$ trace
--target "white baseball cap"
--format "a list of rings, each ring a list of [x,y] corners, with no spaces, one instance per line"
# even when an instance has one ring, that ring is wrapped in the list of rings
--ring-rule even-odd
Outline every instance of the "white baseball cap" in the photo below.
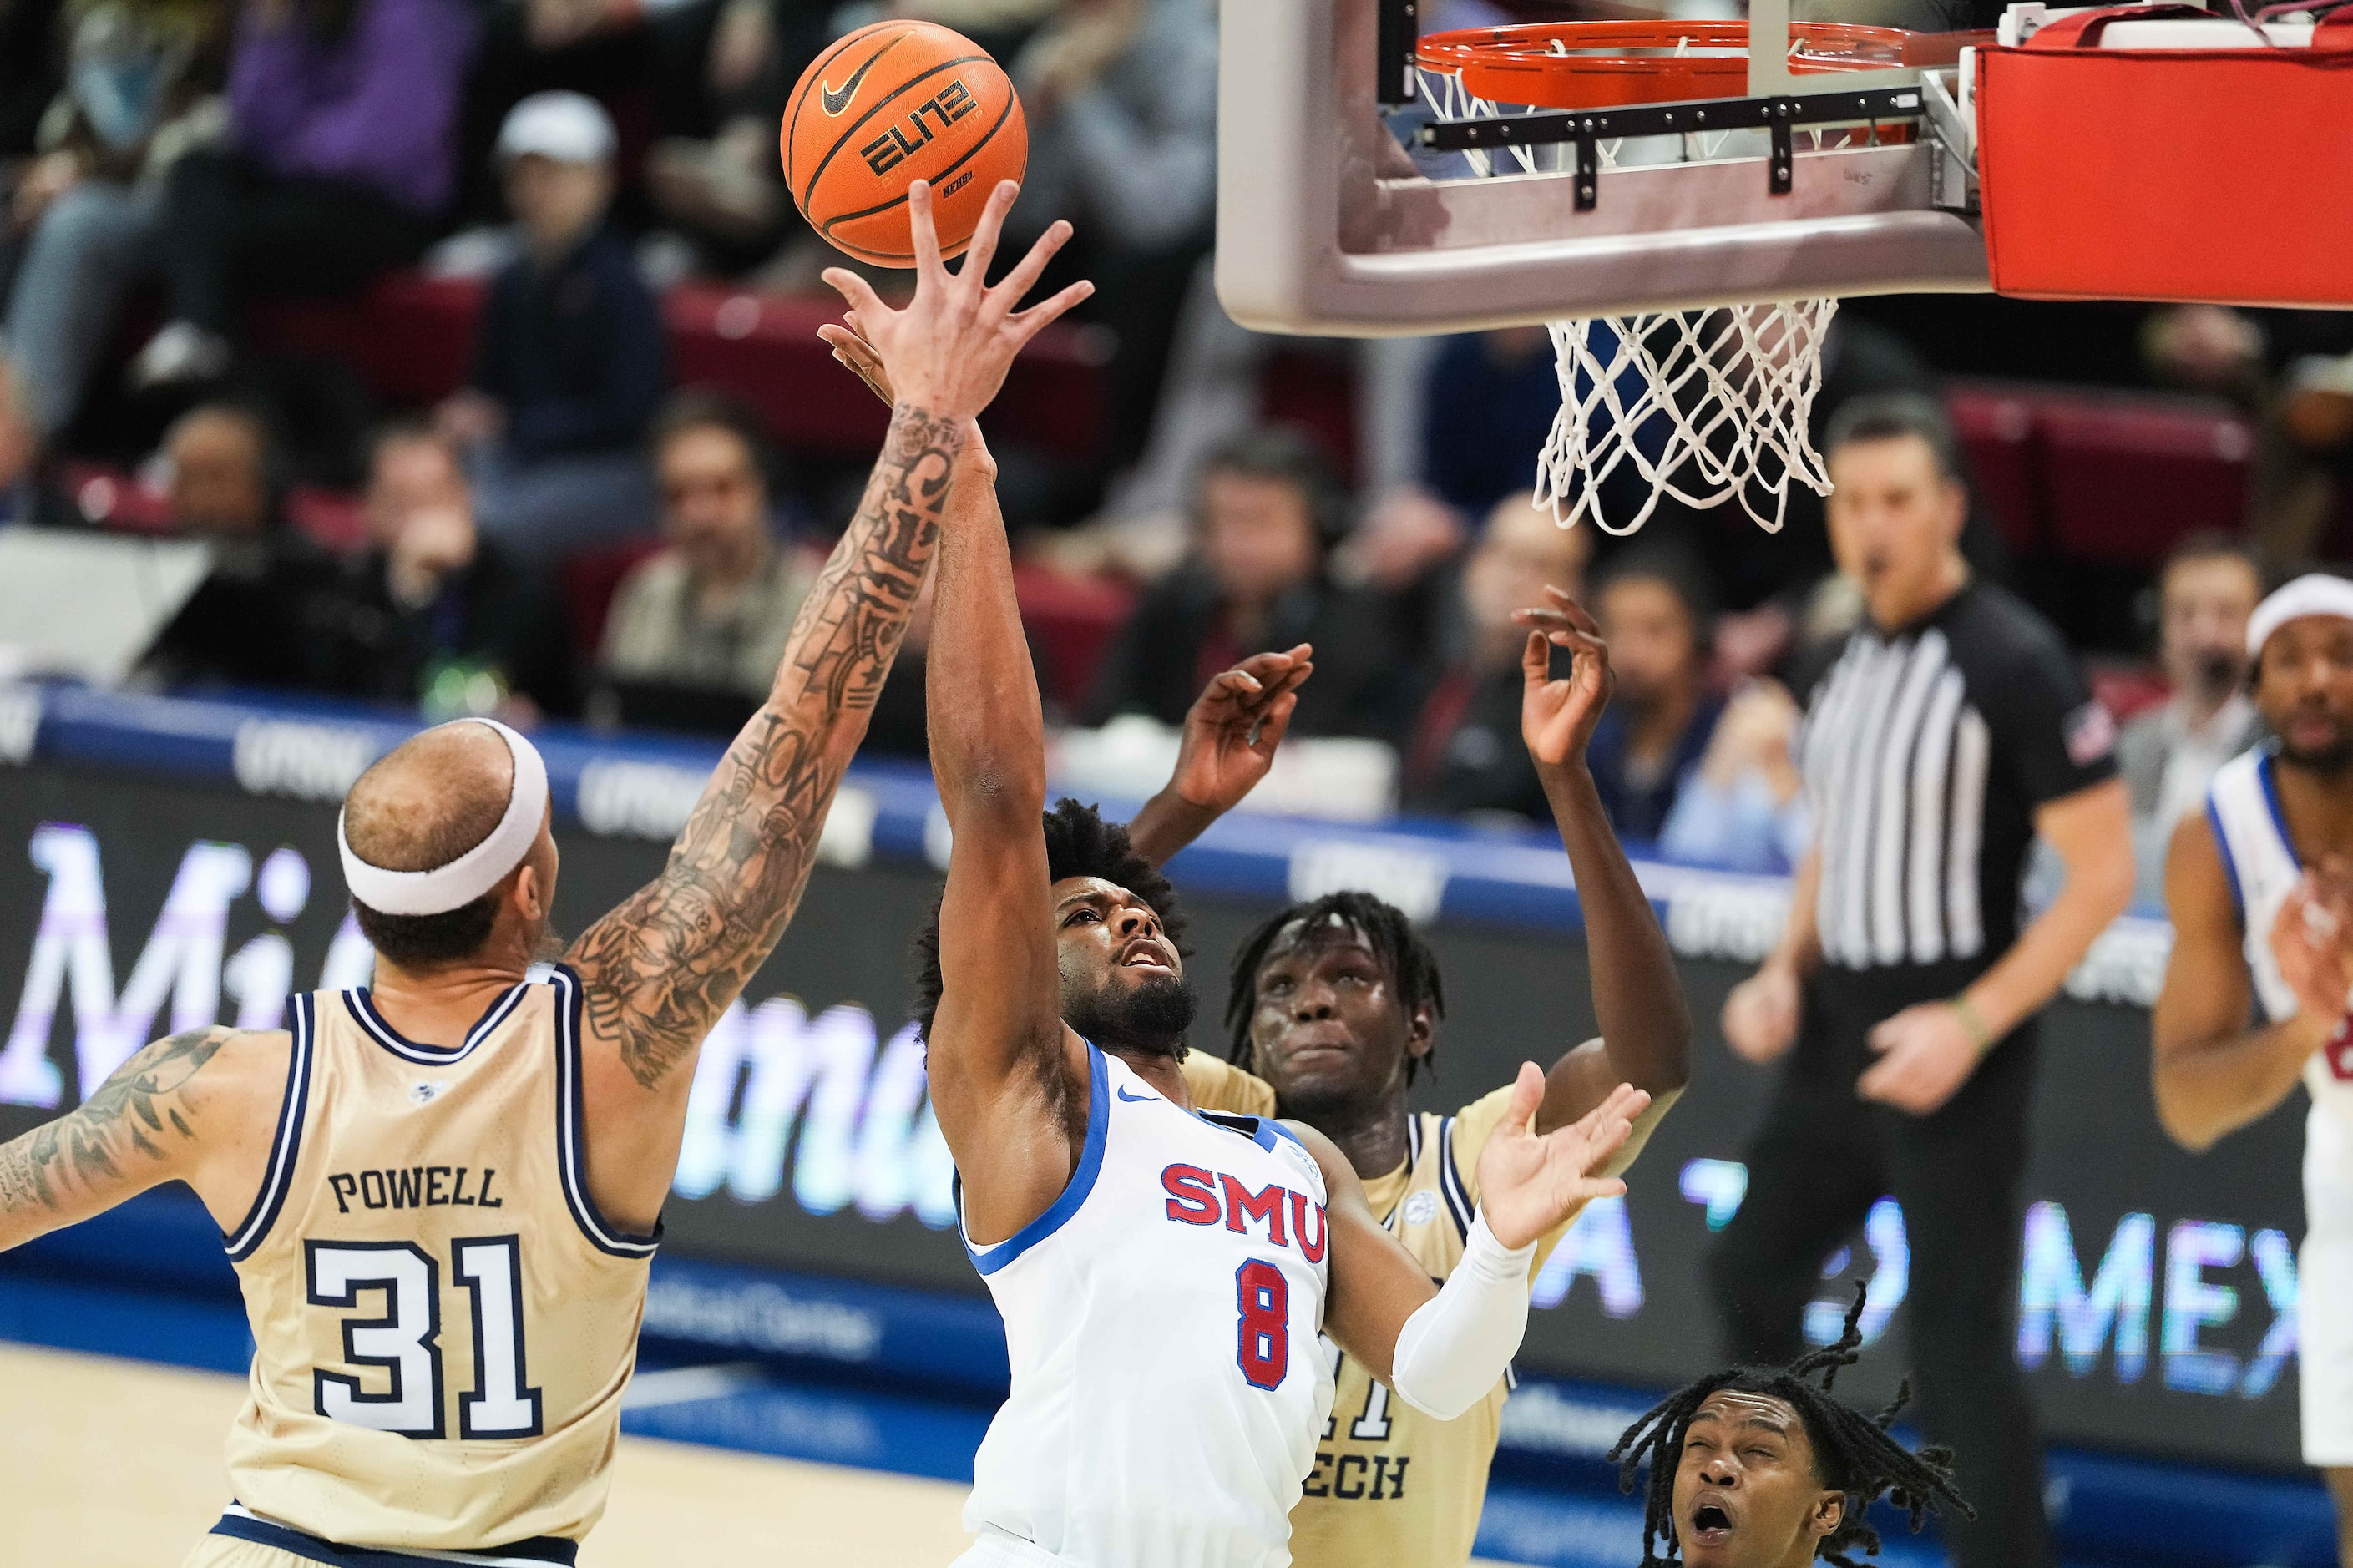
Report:
[[[617,136],[610,118],[596,100],[575,91],[554,90],[535,93],[519,101],[507,114],[496,142],[496,153],[502,163],[528,154],[542,155],[558,163],[582,164],[605,163],[614,155]]]

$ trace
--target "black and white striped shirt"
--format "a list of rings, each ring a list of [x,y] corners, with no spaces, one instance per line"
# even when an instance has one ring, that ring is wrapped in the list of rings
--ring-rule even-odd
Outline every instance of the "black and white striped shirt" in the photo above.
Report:
[[[1810,692],[1798,749],[1823,865],[1816,921],[1826,962],[1853,971],[1995,960],[2013,941],[2019,926],[2020,878],[2038,806],[2114,776],[2114,723],[2089,693],[2056,631],[2021,601],[2000,588],[1972,583],[1921,621],[1887,635],[1867,623],[1852,633]]]

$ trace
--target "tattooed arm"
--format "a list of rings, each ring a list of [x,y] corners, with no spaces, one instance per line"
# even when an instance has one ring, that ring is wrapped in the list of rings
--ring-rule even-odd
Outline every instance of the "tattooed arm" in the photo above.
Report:
[[[889,433],[858,513],[798,614],[768,700],[733,742],[677,841],[662,875],[581,935],[567,955],[583,977],[586,1022],[584,1073],[590,1194],[610,1222],[640,1232],[652,1228],[676,1165],[695,1050],[778,942],[804,891],[828,809],[888,673],[938,538],[946,500],[975,425],[1023,342],[1088,292],[1078,284],[1024,313],[1012,310],[1070,232],[1058,224],[996,289],[982,282],[1017,187],[1006,181],[993,195],[960,274],[944,271],[932,231],[928,187],[918,182],[911,197],[919,260],[916,296],[904,310],[890,310],[851,273],[827,274],[849,300],[898,392]]]
[[[216,1027],[186,1031],[144,1047],[74,1111],[0,1146],[0,1251],[89,1218],[172,1179],[185,1180],[195,1188],[225,1231],[240,1220],[260,1186],[284,1084],[291,1037],[281,1032],[245,1033]]]

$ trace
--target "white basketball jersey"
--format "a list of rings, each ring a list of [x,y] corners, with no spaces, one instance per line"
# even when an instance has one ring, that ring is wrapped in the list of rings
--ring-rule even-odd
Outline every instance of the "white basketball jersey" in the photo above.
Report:
[[[2280,909],[2303,873],[2277,796],[2273,751],[2265,745],[2241,754],[2219,768],[2209,789],[2206,809],[2242,919],[2243,952],[2263,1012],[2274,1023],[2298,1013],[2300,1002],[2281,973],[2270,948],[2270,936]],[[2353,1053],[2316,1052],[2305,1064],[2304,1079],[2312,1102],[2306,1152],[2307,1188],[2312,1187],[2316,1162],[2353,1181],[2347,1156],[2353,1152]]]
[[[1270,1119],[1197,1114],[1167,1100],[1118,1058],[1090,1046],[1089,1125],[1083,1153],[1066,1190],[1046,1212],[1005,1242],[971,1250],[1006,1322],[1012,1385],[977,1454],[965,1529],[1001,1531],[1085,1568],[1282,1568],[1289,1563],[1289,1521],[1333,1401],[1332,1367],[1317,1347],[1327,1287],[1325,1190],[1318,1165],[1293,1136]]]

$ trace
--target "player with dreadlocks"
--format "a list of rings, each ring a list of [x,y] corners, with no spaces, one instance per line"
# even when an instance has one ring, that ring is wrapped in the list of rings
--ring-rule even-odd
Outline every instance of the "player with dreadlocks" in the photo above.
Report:
[[[1836,1373],[1860,1359],[1864,1289],[1859,1286],[1841,1339],[1779,1371],[1734,1367],[1704,1377],[1668,1396],[1628,1428],[1607,1456],[1620,1466],[1620,1489],[1630,1492],[1646,1458],[1651,1467],[1646,1489],[1642,1568],[1800,1568],[1819,1559],[1846,1568],[1862,1568],[1849,1552],[1876,1555],[1882,1543],[1865,1511],[1882,1495],[1907,1512],[1913,1532],[1947,1506],[1976,1517],[1951,1482],[1951,1451],[1936,1446],[1906,1451],[1887,1430],[1910,1394],[1907,1382],[1890,1406],[1873,1418],[1833,1396]]]
[[[1345,1152],[1376,1215],[1433,1279],[1446,1279],[1462,1265],[1486,1143],[1513,1111],[1510,1086],[1482,1095],[1451,1116],[1409,1110],[1408,1089],[1432,1058],[1446,1005],[1437,955],[1403,911],[1371,893],[1345,889],[1282,910],[1257,929],[1234,955],[1227,1015],[1233,1067],[1196,1051],[1181,1068],[1195,1102],[1205,1109],[1298,1118]],[[1610,694],[1609,655],[1594,625],[1567,595],[1549,589],[1550,603],[1514,616],[1525,631],[1522,727],[1577,879],[1598,1037],[1568,1049],[1547,1072],[1534,1124],[1538,1132],[1577,1122],[1623,1080],[1651,1092],[1651,1104],[1608,1169],[1623,1171],[1687,1078],[1689,1026],[1669,951],[1645,895],[1610,827],[1585,762],[1585,744]],[[1397,1403],[1375,1372],[1349,1355],[1337,1361],[1335,1419],[1325,1426],[1293,1518],[1293,1558],[1303,1568],[1352,1568],[1370,1561],[1409,1568],[1451,1568],[1472,1552],[1507,1387],[1499,1376],[1465,1416],[1444,1422]],[[1241,798],[1265,772],[1282,726],[1257,715],[1258,693],[1289,689],[1303,678],[1293,648],[1281,668],[1246,668],[1239,693],[1213,685],[1189,714],[1176,776],[1131,825],[1135,849],[1161,862]],[[1529,1267],[1539,1269],[1560,1229],[1538,1238]],[[1553,678],[1554,648],[1568,657],[1566,679]]]

